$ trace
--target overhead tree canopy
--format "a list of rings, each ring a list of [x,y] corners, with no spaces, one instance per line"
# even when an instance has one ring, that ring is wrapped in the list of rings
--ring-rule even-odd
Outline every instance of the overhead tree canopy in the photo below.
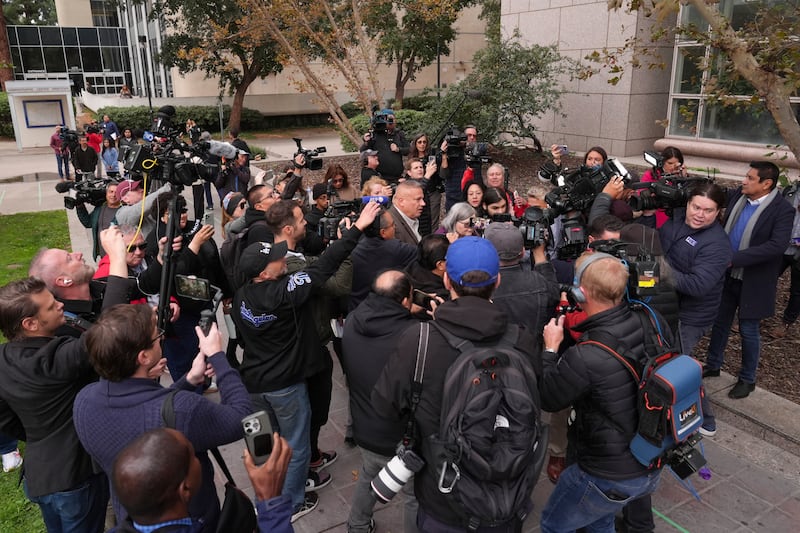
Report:
[[[57,17],[54,0],[2,0],[2,8],[6,21],[7,25],[53,25],[57,24]]]
[[[709,54],[700,54],[696,59],[696,65],[702,77],[696,80],[706,101],[716,105],[729,106],[762,106],[770,113],[783,140],[798,161],[800,161],[800,127],[797,109],[793,108],[790,98],[800,96],[800,0],[755,0],[748,2],[739,15],[730,19],[720,8],[730,7],[727,2],[712,2],[705,0],[659,0],[653,3],[636,0],[609,0],[609,9],[641,12],[657,21],[647,35],[633,37],[621,48],[597,51],[587,57],[612,73],[611,83],[618,82],[625,65],[650,68],[662,65],[650,56],[653,42],[673,34],[707,48]],[[675,15],[682,4],[692,10],[693,16],[685,23],[674,26]]]
[[[249,31],[245,23],[251,14],[236,0],[219,0],[215,2],[192,0],[157,0],[153,5],[152,16],[160,16],[168,31],[162,42],[160,60],[166,67],[176,67],[182,74],[198,70],[205,72],[208,77],[217,77],[221,92],[227,89],[234,96],[228,128],[239,129],[245,94],[250,85],[256,80],[281,71],[283,67],[277,57],[277,48],[274,42],[261,32]]]

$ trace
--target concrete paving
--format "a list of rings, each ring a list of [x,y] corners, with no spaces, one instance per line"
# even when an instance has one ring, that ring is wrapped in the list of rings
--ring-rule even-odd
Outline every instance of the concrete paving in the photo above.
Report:
[[[717,408],[718,432],[715,437],[702,440],[712,475],[706,480],[694,475],[690,478],[697,498],[667,472],[663,473],[661,486],[652,499],[657,532],[796,532],[800,523],[800,420],[800,407],[760,388],[744,400],[729,400],[727,391],[736,379],[724,373],[720,378],[706,380],[707,392]],[[336,449],[340,459],[326,470],[333,476],[332,484],[320,491],[320,503],[317,509],[294,524],[297,532],[344,531],[350,501],[359,472],[359,455],[356,449],[346,447],[343,443],[347,414],[347,392],[338,363],[334,371],[334,385],[329,422],[322,430],[320,441],[323,449]],[[1,142],[0,147],[0,214],[58,209],[63,207],[62,196],[54,191],[53,186],[57,180],[54,158],[49,149],[32,149],[19,153],[13,143]],[[378,532],[400,532],[402,528],[401,495],[388,505],[376,507],[375,518]],[[241,459],[244,444],[240,441],[222,448],[226,461],[239,485],[252,495]],[[539,514],[552,490],[552,484],[543,476],[533,494],[535,511],[525,524],[524,531],[538,531]],[[73,249],[90,256],[90,233],[70,214],[69,221]],[[288,159],[294,151],[294,143],[289,139],[269,143],[270,160]],[[328,150],[339,143],[329,133],[319,137],[308,136],[308,147],[328,144]],[[221,473],[217,472],[218,488],[225,486]]]

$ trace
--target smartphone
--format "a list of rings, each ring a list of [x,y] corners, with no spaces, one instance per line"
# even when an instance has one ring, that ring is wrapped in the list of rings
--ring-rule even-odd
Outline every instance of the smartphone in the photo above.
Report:
[[[209,225],[214,226],[214,212],[211,210],[205,210],[202,220],[203,225]]]
[[[412,298],[413,303],[425,309],[432,310],[431,302],[434,300],[431,296],[424,292],[414,288]]]
[[[268,413],[262,410],[249,415],[242,419],[245,442],[248,450],[255,464],[260,465],[266,462],[272,452],[273,446],[273,430]]]
[[[436,158],[434,155],[430,155],[429,157],[428,155],[428,164],[435,163],[436,163]]]
[[[566,145],[559,145],[559,147],[558,147],[560,151],[562,156],[566,156],[568,153],[568,146]]]
[[[175,277],[175,286],[177,294],[181,296],[196,300],[207,301],[212,299],[210,284],[207,279],[177,274]]]

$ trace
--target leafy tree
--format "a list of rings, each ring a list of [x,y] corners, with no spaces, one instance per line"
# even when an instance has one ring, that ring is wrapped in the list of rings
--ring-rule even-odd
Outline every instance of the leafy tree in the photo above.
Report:
[[[429,65],[440,55],[450,55],[450,45],[457,36],[453,26],[464,7],[474,3],[474,0],[419,0],[412,2],[401,0],[375,0],[366,3],[364,20],[367,27],[367,33],[376,39],[378,46],[378,59],[388,65],[395,65],[395,108],[401,108],[403,101],[406,84],[414,79],[417,72]]]
[[[256,80],[281,71],[282,65],[277,57],[277,46],[263,32],[248,30],[246,23],[252,12],[235,0],[220,0],[213,2],[194,0],[158,0],[153,3],[152,17],[160,17],[167,31],[163,41],[159,59],[166,67],[177,67],[182,74],[201,69],[208,77],[217,77],[221,91],[227,90],[234,97],[228,127],[239,130],[244,99],[247,89]]]
[[[699,54],[695,59],[699,71],[706,74],[696,82],[701,86],[701,93],[708,102],[726,107],[763,107],[770,113],[781,136],[797,160],[800,161],[800,127],[796,111],[792,107],[790,99],[800,95],[800,0],[754,0],[743,6],[739,16],[730,18],[719,10],[728,4],[699,0],[662,0],[647,2],[639,0],[609,0],[609,9],[641,12],[653,19],[654,25],[645,35],[632,37],[619,49],[597,51],[586,57],[613,73],[609,83],[616,83],[627,65],[650,68],[665,66],[662,62],[653,58],[654,52],[653,43],[675,34],[681,39],[692,41],[707,48],[710,54]],[[693,10],[691,20],[674,27],[675,15],[682,4]]]
[[[13,67],[7,30],[6,19],[4,13],[4,4],[0,2],[0,88],[5,92],[5,83],[10,80],[13,80]]]
[[[571,60],[560,56],[555,46],[521,45],[516,34],[512,38],[493,43],[475,54],[474,69],[463,82],[448,89],[441,101],[429,104],[426,131],[435,132],[448,125],[445,118],[456,110],[450,123],[462,126],[468,123],[476,125],[483,138],[502,144],[508,142],[536,142],[532,120],[547,111],[560,110],[559,99],[564,90],[561,84],[562,76],[574,73],[577,65]]]
[[[7,24],[14,25],[57,25],[57,15],[54,0],[2,0],[3,8]]]

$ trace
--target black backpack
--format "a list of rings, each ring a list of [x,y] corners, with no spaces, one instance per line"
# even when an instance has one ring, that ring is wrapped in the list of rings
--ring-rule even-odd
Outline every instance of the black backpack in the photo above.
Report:
[[[517,518],[522,522],[532,508],[530,497],[537,481],[546,456],[547,438],[546,426],[541,424],[539,394],[536,376],[529,358],[514,347],[519,335],[519,328],[512,324],[497,343],[476,345],[469,341],[454,336],[433,322],[421,324],[421,339],[427,339],[427,329],[431,324],[460,355],[449,367],[445,379],[438,435],[423,440],[423,453],[429,462],[428,467],[436,469],[440,492],[450,495],[447,499],[455,511],[464,518],[464,525],[468,530],[501,525]]]
[[[265,220],[257,220],[251,225],[246,227],[241,231],[237,233],[229,232],[221,246],[219,254],[223,269],[233,291],[234,291],[247,283],[248,279],[238,271],[238,262],[244,250],[249,243],[247,236],[251,227],[255,225],[267,225]]]

